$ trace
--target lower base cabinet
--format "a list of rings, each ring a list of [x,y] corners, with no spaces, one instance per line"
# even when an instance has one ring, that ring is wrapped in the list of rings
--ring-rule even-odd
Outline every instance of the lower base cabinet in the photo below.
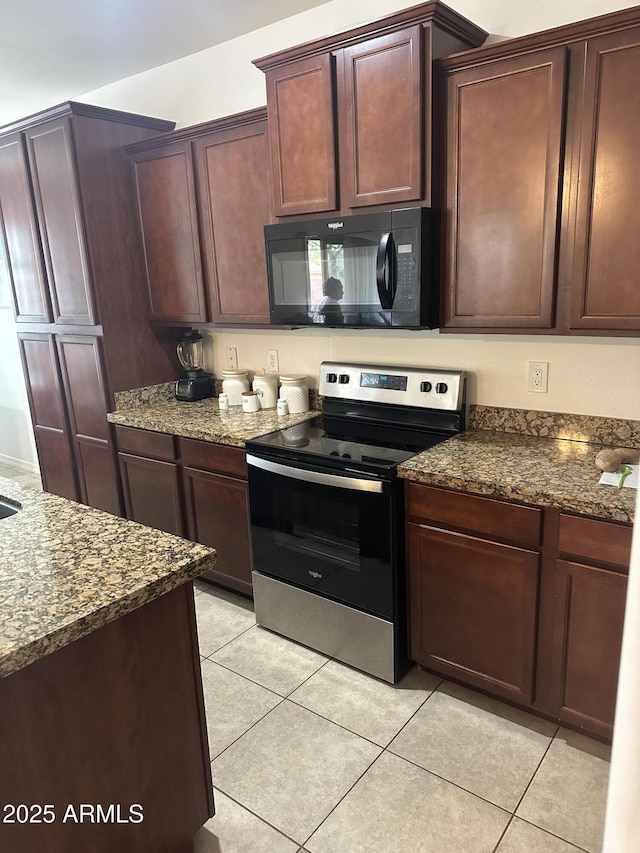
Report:
[[[215,547],[218,557],[216,569],[202,574],[207,579],[248,595],[252,595],[250,538],[245,455],[241,449],[193,439],[179,438],[167,434],[120,426],[115,427],[127,518],[138,522]]]
[[[612,735],[631,543],[631,526],[520,505],[412,483],[406,484],[408,589],[411,659],[422,666],[605,739]]]

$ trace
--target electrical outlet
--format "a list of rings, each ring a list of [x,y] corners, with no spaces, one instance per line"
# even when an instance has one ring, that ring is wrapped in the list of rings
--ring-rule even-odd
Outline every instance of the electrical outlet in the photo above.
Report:
[[[227,369],[237,369],[238,367],[237,351],[236,347],[225,347],[225,363]]]
[[[548,393],[548,376],[549,362],[528,362],[527,387],[527,391],[531,392]]]
[[[279,369],[279,357],[278,350],[274,349],[267,349],[267,372],[272,373],[278,373]]]

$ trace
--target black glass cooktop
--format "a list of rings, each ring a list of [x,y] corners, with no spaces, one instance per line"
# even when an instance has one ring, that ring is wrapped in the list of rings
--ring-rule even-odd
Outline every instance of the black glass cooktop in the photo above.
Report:
[[[246,447],[249,452],[255,452],[292,463],[297,461],[308,465],[319,464],[333,468],[348,470],[352,468],[362,471],[381,472],[393,472],[398,465],[420,452],[420,449],[393,446],[392,440],[383,444],[361,442],[336,434],[328,433],[323,427],[322,418],[318,417],[312,420],[276,431],[246,442]],[[423,449],[433,446],[449,436],[442,434],[433,434],[425,437]]]

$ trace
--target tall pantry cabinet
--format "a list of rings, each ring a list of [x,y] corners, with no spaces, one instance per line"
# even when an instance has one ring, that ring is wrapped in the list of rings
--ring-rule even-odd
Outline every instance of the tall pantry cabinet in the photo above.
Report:
[[[113,392],[170,380],[177,374],[170,334],[151,330],[148,322],[128,163],[121,146],[173,129],[174,123],[70,102],[7,126],[0,131],[0,230],[8,263],[19,340],[43,483],[46,490],[119,515],[121,511],[121,488],[105,413],[113,406]]]

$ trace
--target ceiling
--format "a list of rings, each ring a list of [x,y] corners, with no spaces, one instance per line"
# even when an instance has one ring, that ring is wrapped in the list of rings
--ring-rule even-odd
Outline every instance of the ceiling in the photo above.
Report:
[[[3,0],[0,34],[0,125],[4,124],[65,100],[71,100],[105,85],[196,52],[322,4],[328,0]]]

